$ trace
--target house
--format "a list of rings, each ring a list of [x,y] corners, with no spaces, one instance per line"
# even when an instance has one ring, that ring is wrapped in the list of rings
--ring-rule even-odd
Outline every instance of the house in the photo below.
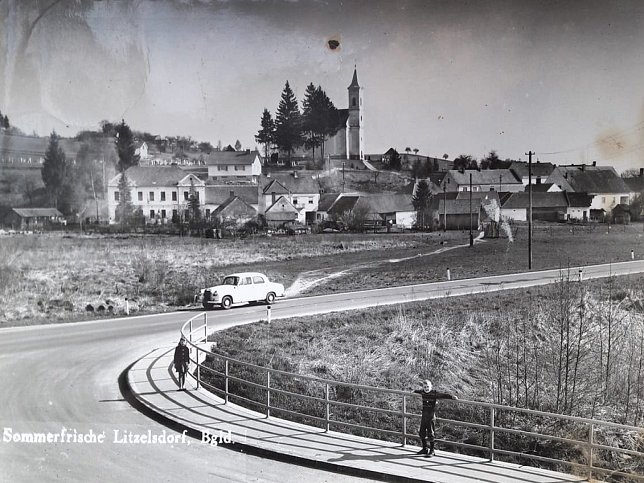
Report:
[[[236,197],[252,207],[259,214],[259,199],[258,186],[254,184],[210,184],[210,180],[206,180],[204,199],[201,206],[205,218],[209,219],[215,210],[230,199]]]
[[[184,215],[188,207],[191,191],[202,204],[205,198],[205,182],[193,174],[187,173],[177,166],[132,166],[125,171],[125,175],[130,191],[130,200],[135,210],[141,210],[146,223],[165,223]],[[120,200],[119,183],[122,175],[120,172],[108,182],[108,214],[110,223],[116,223],[116,209]]]
[[[462,191],[469,191],[471,183],[473,192],[499,191],[497,192],[518,192],[524,190],[524,186],[520,179],[515,176],[514,172],[509,169],[496,169],[494,170],[449,170],[443,180],[441,184],[442,189],[449,192]]]
[[[549,162],[543,163],[539,162],[531,163],[517,161],[513,161],[510,165],[509,168],[523,184],[525,186],[529,185],[530,172],[533,185],[541,185],[546,181],[555,168],[554,164]]]
[[[603,219],[606,214],[619,204],[629,204],[631,191],[629,187],[622,178],[618,176],[614,168],[607,166],[597,166],[594,162],[593,165],[575,165],[559,166],[554,169],[547,182],[556,184],[565,191],[580,193],[586,193],[593,197],[590,215],[591,219]]]
[[[286,196],[280,196],[277,200],[265,209],[264,216],[267,224],[272,227],[279,227],[284,225],[293,223],[300,224],[304,224],[305,218],[303,209],[299,209],[292,204]]]
[[[431,210],[434,229],[444,228],[451,230],[463,230],[471,228],[478,229],[481,222],[481,199],[473,199],[471,204],[469,199],[453,199],[437,196],[435,208]]]
[[[374,194],[370,195],[360,196],[358,206],[364,206],[368,217],[371,222],[385,226],[390,227],[394,226],[401,229],[410,229],[415,225],[417,213],[412,204],[412,197],[407,194]]]
[[[238,196],[231,194],[231,196],[217,207],[211,214],[210,219],[217,220],[221,223],[226,222],[233,222],[238,225],[245,223],[256,218],[258,213],[256,209],[251,205]]]
[[[140,147],[135,150],[135,154],[139,156],[141,160],[146,160],[150,157],[148,144],[145,142],[143,142]]]
[[[4,216],[4,225],[16,230],[38,230],[65,223],[65,217],[55,208],[13,208]]]
[[[214,180],[221,181],[249,181],[256,184],[261,174],[261,157],[258,151],[252,151],[248,150],[238,152],[234,151],[214,151],[205,158],[205,163],[208,169],[208,177]]]
[[[319,224],[324,221],[328,218],[328,211],[342,194],[338,193],[327,193],[319,195],[320,197],[318,205],[318,209],[316,215],[316,220]]]
[[[644,168],[640,168],[639,175],[623,178],[623,180],[630,189],[631,199],[638,195],[644,195]]]
[[[265,176],[261,176],[259,180],[260,191],[259,208],[259,212],[264,212],[280,197],[284,197],[296,208],[302,211],[305,224],[312,224],[316,222],[318,207],[320,199],[320,189],[318,181],[310,175],[302,175],[295,171],[284,173],[271,173]]]
[[[327,211],[328,217],[337,218],[351,213],[356,207],[360,198],[360,196],[356,194],[341,194]]]
[[[590,214],[590,209],[592,198],[584,193],[552,192],[532,192],[532,219],[544,221],[588,221]],[[530,202],[530,195],[527,191],[519,193],[504,193],[501,197],[501,218],[506,220],[523,221],[528,221]]]

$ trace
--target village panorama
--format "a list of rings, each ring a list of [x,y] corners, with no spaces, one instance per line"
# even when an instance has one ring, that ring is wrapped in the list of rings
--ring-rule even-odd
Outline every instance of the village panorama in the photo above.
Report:
[[[183,136],[160,136],[129,125],[126,119],[104,120],[72,137],[27,135],[11,123],[11,112],[0,114],[0,327],[54,325],[82,327],[88,321],[115,326],[149,316],[168,317],[166,345],[178,341],[180,328],[206,321],[199,347],[188,335],[189,367],[185,391],[207,390],[248,410],[310,426],[382,441],[422,446],[421,455],[434,456],[433,421],[429,449],[417,432],[425,396],[414,398],[428,379],[441,397],[436,442],[439,452],[531,465],[542,469],[620,481],[641,481],[644,468],[644,364],[644,288],[640,262],[644,256],[644,169],[620,171],[600,159],[586,163],[544,162],[530,151],[524,159],[506,159],[494,149],[481,159],[461,153],[423,153],[415,146],[392,146],[383,153],[369,152],[369,105],[359,67],[351,65],[344,99],[330,99],[322,85],[297,86],[303,97],[298,100],[289,82],[266,103],[278,108],[257,113],[256,145],[244,146],[235,138],[212,143]],[[60,428],[18,428],[15,433],[60,433]],[[165,368],[174,394],[178,392],[172,361]],[[236,364],[250,364],[234,377],[228,371]],[[211,334],[214,321],[227,321]]]

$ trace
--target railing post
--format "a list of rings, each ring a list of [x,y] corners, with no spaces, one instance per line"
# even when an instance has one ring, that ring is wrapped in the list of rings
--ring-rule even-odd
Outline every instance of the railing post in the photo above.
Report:
[[[192,342],[192,338],[193,324],[193,320],[192,317],[189,321],[189,341]]]
[[[325,388],[325,431],[327,432],[329,431],[330,423],[330,414],[329,393],[329,383],[326,383]]]
[[[225,362],[224,373],[225,380],[224,395],[224,400],[225,404],[227,404],[229,400],[229,362],[226,358]]]
[[[402,405],[402,418],[403,426],[402,433],[403,431],[402,446],[405,447],[406,445],[407,425],[406,408],[407,396],[403,394]]]
[[[495,426],[495,408],[491,406],[490,411],[490,422],[489,426],[490,428],[489,443],[490,457],[490,461],[494,461],[495,449],[494,442],[495,434],[494,430]]]
[[[200,369],[199,354],[199,350],[200,350],[198,346],[196,346],[196,354],[197,374],[196,381],[197,389],[201,388],[200,387]]]
[[[267,393],[266,412],[266,418],[270,417],[270,370],[267,370],[267,376],[266,385]]]
[[[589,435],[588,448],[589,452],[588,461],[588,480],[590,481],[592,480],[593,466],[593,456],[594,434],[594,425],[590,422],[589,429]]]
[[[208,326],[207,315],[204,311],[204,342],[207,342],[208,330]]]

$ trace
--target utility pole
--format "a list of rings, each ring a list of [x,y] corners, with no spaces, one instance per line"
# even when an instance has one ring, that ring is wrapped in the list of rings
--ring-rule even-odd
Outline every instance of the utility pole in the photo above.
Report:
[[[532,174],[531,169],[533,152],[529,151],[527,154],[529,159],[528,164],[528,168],[529,182],[528,187],[529,197],[528,220],[528,267],[530,271],[532,268]]]
[[[444,222],[443,224],[444,232],[446,232],[446,184],[444,179],[443,183],[444,201]]]
[[[469,237],[469,242],[471,248],[473,245],[472,222],[472,174],[470,171],[469,176],[469,216],[470,220]]]
[[[343,161],[342,164],[342,191],[344,194],[345,186],[345,161]]]

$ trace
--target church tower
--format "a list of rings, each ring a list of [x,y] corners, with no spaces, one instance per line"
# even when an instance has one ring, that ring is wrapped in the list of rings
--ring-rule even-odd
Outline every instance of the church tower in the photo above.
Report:
[[[347,159],[364,159],[363,145],[363,90],[358,83],[357,72],[357,67],[355,67],[352,81],[348,89],[348,96],[349,100],[346,139],[346,147]]]

